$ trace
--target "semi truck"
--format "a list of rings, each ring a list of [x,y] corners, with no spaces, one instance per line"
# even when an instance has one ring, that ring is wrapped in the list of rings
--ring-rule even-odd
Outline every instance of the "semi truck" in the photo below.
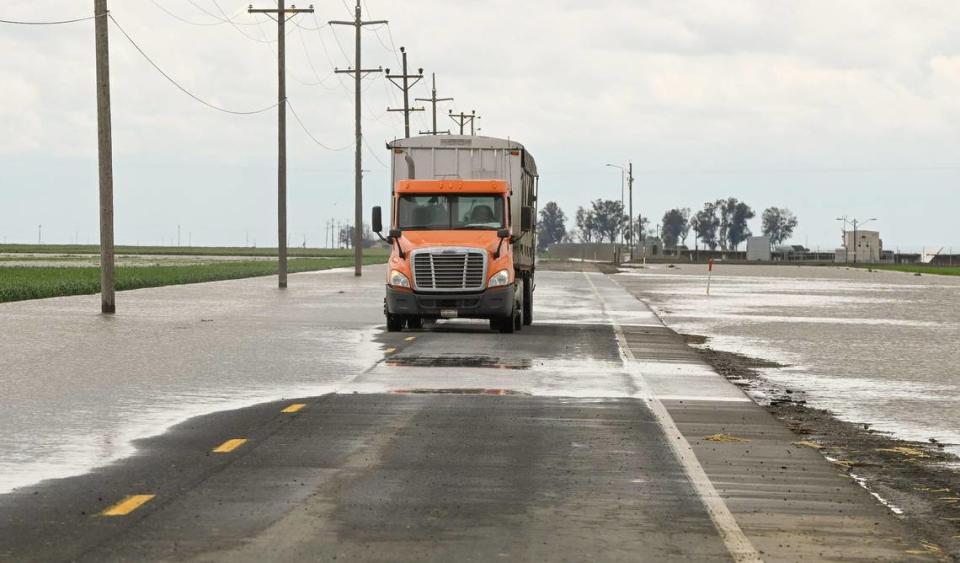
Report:
[[[482,136],[434,135],[400,139],[387,144],[392,157],[391,204],[387,237],[383,236],[383,212],[379,206],[372,209],[372,229],[392,248],[388,263],[384,307],[387,331],[423,328],[425,320],[460,318],[488,319],[492,330],[513,334],[533,322],[538,176],[535,160],[520,142]]]

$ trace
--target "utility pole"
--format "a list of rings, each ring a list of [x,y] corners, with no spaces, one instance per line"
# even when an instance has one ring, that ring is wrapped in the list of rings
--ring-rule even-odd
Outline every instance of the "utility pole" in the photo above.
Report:
[[[354,241],[355,276],[362,276],[362,216],[363,212],[362,201],[362,152],[361,101],[361,81],[367,75],[376,72],[382,72],[382,68],[372,69],[363,69],[361,62],[361,34],[363,26],[370,25],[387,24],[387,20],[373,20],[363,21],[361,15],[361,0],[357,0],[355,10],[355,21],[329,21],[329,25],[344,25],[355,26],[355,68],[342,70],[335,68],[336,73],[354,74],[355,86],[355,128],[356,144],[355,167],[355,198]]]
[[[179,223],[177,226],[177,246],[180,247],[181,245],[181,226]]]
[[[38,224],[38,245],[42,245],[42,224]]]
[[[628,176],[629,198],[629,215],[630,217],[629,228],[631,247],[631,262],[634,261],[636,248],[636,238],[635,227],[633,221],[633,185],[634,179],[632,171],[633,170],[632,161],[628,161]]]
[[[453,98],[438,98],[437,95],[435,73],[432,73],[432,93],[431,98],[416,98],[416,101],[429,101],[432,105],[432,131],[421,131],[420,134],[437,135],[441,133],[449,134],[449,130],[441,132],[437,128],[437,102],[453,101]]]
[[[281,0],[277,8],[257,9],[250,6],[247,12],[264,14],[277,22],[278,36],[278,286],[282,289],[287,288],[287,213],[286,196],[287,170],[286,147],[286,110],[287,106],[285,60],[285,24],[291,18],[301,13],[313,13],[312,4],[308,9],[285,8],[285,0]]]
[[[424,108],[411,108],[409,104],[409,90],[419,82],[423,77],[423,69],[419,68],[418,73],[414,75],[408,74],[407,65],[407,56],[405,47],[401,46],[400,51],[402,55],[402,74],[398,75],[391,75],[389,67],[386,70],[386,76],[392,83],[403,91],[403,109],[386,108],[388,112],[397,111],[402,111],[404,114],[405,138],[410,138],[410,113],[416,111],[424,111]],[[402,84],[397,82],[396,79],[402,79]],[[408,81],[414,79],[412,83]]]
[[[455,114],[450,109],[449,115],[459,127],[459,134],[464,136],[465,126],[469,121],[470,129],[470,134],[472,137],[475,133],[474,126],[475,120],[480,118],[476,115],[476,111],[472,110],[470,114],[463,113]]]
[[[101,310],[103,314],[115,314],[114,225],[112,151],[112,137],[108,33],[109,29],[107,0],[94,0],[95,24],[98,133],[98,170],[99,184],[100,230]]]

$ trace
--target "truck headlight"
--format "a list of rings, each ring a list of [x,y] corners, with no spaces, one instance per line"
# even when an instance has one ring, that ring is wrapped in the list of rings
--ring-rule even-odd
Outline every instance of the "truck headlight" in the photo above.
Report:
[[[407,277],[401,272],[396,270],[392,270],[390,275],[389,282],[391,286],[395,286],[399,287],[410,288],[410,283]]]
[[[504,286],[508,284],[510,279],[509,271],[505,269],[498,272],[491,277],[488,284],[488,287],[493,287]]]

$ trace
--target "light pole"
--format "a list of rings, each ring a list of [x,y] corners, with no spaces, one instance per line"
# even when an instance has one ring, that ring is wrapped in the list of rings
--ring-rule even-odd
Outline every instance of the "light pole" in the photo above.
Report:
[[[619,169],[621,172],[621,215],[623,214],[624,206],[624,199],[625,177],[626,170],[623,166],[607,163],[605,166]],[[623,231],[621,228],[620,233],[620,242],[622,246],[623,240]],[[630,219],[632,222],[632,217]]]
[[[853,226],[853,247],[854,245],[853,264],[857,265],[858,239],[858,230],[870,222],[878,220],[877,218],[871,218],[862,222],[855,218],[850,219],[845,215],[836,219],[842,221],[846,227],[847,223]],[[846,240],[846,232],[844,232],[844,245],[847,250],[847,259],[849,262],[849,249]]]

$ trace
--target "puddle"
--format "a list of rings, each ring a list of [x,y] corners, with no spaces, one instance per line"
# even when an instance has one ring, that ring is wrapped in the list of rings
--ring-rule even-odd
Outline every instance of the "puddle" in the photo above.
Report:
[[[528,393],[507,389],[462,388],[447,388],[445,389],[408,389],[392,390],[390,394],[439,394],[462,395],[482,395],[505,396],[509,395],[520,396],[532,396]]]
[[[480,368],[526,370],[532,367],[531,359],[524,358],[507,358],[485,355],[430,355],[404,354],[389,358],[384,364],[391,367],[417,367]]]

